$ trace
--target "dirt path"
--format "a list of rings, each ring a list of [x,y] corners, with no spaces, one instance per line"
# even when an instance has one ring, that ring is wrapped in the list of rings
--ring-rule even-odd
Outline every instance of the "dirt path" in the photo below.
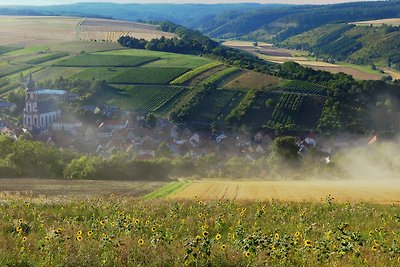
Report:
[[[193,199],[195,195],[202,199],[208,200],[215,199],[227,199],[248,200],[269,201],[273,200],[301,202],[306,201],[318,202],[325,201],[326,197],[330,195],[340,202],[367,202],[389,204],[395,203],[400,205],[400,179],[394,180],[320,180],[298,181],[225,181],[221,180],[215,181],[210,180],[194,181],[184,189],[168,197],[170,199]]]

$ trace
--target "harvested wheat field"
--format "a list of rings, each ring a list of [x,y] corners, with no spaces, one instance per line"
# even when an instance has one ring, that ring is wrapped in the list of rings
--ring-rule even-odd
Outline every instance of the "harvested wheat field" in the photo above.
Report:
[[[301,202],[306,201],[317,202],[324,201],[330,194],[337,202],[367,202],[387,204],[395,203],[400,205],[400,179],[392,180],[318,180],[296,181],[215,181],[206,180],[202,181],[195,181],[184,187],[168,197],[172,199],[192,199],[196,196],[202,199],[210,200],[217,199],[249,200],[266,201],[275,200]]]
[[[387,19],[373,20],[365,21],[361,21],[350,23],[348,24],[354,24],[358,26],[367,26],[371,25],[376,26],[388,25],[392,25],[396,26],[400,25],[400,18],[391,18]]]

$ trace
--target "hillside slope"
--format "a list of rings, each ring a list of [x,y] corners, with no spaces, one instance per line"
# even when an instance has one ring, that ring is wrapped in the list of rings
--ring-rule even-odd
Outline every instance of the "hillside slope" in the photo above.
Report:
[[[292,48],[306,50],[312,52],[315,56],[339,60],[343,60],[362,65],[370,64],[374,64],[378,66],[384,67],[388,66],[393,68],[400,69],[400,57],[398,53],[400,46],[400,27],[390,26],[373,27],[369,26],[358,26],[347,24],[330,24],[290,38],[281,43],[282,45]]]

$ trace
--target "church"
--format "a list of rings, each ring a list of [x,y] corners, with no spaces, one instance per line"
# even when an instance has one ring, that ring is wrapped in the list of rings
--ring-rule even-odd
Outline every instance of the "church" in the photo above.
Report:
[[[66,92],[62,90],[36,89],[35,84],[32,78],[32,75],[30,75],[26,86],[25,97],[25,106],[23,114],[23,127],[31,131],[33,130],[37,130],[41,131],[49,129],[54,121],[61,116],[61,109],[58,104],[57,97],[62,96]]]

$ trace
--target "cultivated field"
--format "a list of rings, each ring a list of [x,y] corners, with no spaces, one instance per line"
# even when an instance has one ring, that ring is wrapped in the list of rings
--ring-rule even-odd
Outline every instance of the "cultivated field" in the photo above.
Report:
[[[65,181],[19,180],[0,180],[0,213],[3,217],[0,221],[0,266],[7,266],[311,266],[398,266],[400,262],[399,232],[400,206],[359,203],[338,203],[336,195],[342,191],[346,197],[338,201],[352,201],[353,197],[360,196],[362,201],[369,194],[373,201],[383,202],[384,194],[387,200],[399,187],[399,183],[392,183],[391,189],[374,182],[365,187],[363,180],[358,188],[351,182],[346,186],[343,180],[340,186],[336,183],[297,181],[295,186],[288,182],[271,182],[267,188],[262,181],[244,182],[196,182],[185,187],[185,183],[173,183],[140,199],[135,198],[151,187],[159,187],[160,183],[147,183],[96,181]],[[289,202],[276,199],[301,200],[297,194],[312,195],[312,202]],[[262,201],[267,190],[278,196],[280,191],[284,197],[278,197],[273,201]],[[173,199],[154,199],[175,192],[183,197]],[[326,189],[323,196],[316,195],[316,186]],[[27,193],[15,194],[13,190],[21,190]],[[237,200],[228,200],[235,195]],[[242,197],[245,193],[251,199]],[[231,191],[230,184],[234,185]]]
[[[36,45],[48,45],[54,43],[59,43],[71,41],[97,41],[116,42],[120,36],[130,36],[138,38],[143,38],[149,40],[153,38],[159,38],[163,36],[170,38],[177,36],[171,33],[165,33],[158,30],[156,25],[151,25],[133,22],[88,18],[61,17],[41,16],[0,16],[0,45],[22,47]]]
[[[120,196],[138,197],[143,196],[167,184],[166,182],[135,182],[117,181],[67,180],[56,180],[34,179],[0,179],[0,199],[14,196],[15,197],[36,197],[40,196],[59,197],[67,196],[82,197],[95,197],[108,196],[112,194]]]
[[[400,179],[394,180],[359,180],[315,180],[293,181],[214,181],[208,180],[191,182],[181,190],[180,190],[168,197],[171,199],[190,199],[196,196],[202,199],[214,200],[221,199],[264,201],[270,201],[274,200],[283,201],[295,201],[300,202],[304,201],[319,202],[324,201],[327,196],[330,195],[340,202],[366,202],[390,204],[393,203],[400,204]]]
[[[371,73],[371,71],[364,71],[356,66],[349,66],[349,63],[345,66],[318,61],[308,59],[304,52],[286,49],[283,49],[274,47],[270,44],[263,43],[259,43],[258,46],[254,46],[253,43],[249,42],[233,41],[229,41],[224,43],[224,45],[230,47],[243,50],[252,53],[265,60],[281,64],[288,61],[293,61],[305,66],[315,69],[327,71],[332,73],[336,73],[343,72],[352,75],[355,79],[364,80],[380,80],[382,77],[382,75],[378,73]]]
[[[400,24],[400,18],[391,18],[389,19],[372,20],[368,21],[361,21],[349,23],[350,24],[354,24],[358,26],[367,26],[371,25],[376,26],[388,25],[399,26]]]
[[[233,79],[226,83],[223,87],[229,89],[263,89],[271,85],[277,84],[281,79],[277,77],[252,71],[246,71],[246,72]]]

